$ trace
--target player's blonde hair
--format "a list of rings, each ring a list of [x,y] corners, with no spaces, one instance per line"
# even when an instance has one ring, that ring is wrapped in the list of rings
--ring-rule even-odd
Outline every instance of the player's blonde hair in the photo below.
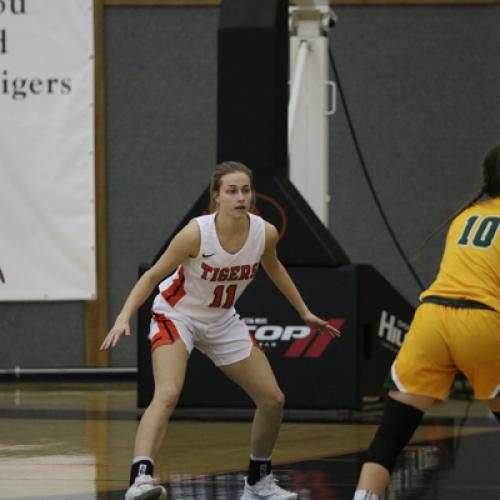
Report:
[[[249,177],[251,190],[252,192],[251,208],[255,207],[255,193],[252,170],[243,163],[236,161],[225,161],[217,164],[211,177],[210,186],[210,211],[214,211],[216,209],[217,205],[215,201],[215,196],[220,190],[222,178],[226,175],[234,173],[244,173]]]

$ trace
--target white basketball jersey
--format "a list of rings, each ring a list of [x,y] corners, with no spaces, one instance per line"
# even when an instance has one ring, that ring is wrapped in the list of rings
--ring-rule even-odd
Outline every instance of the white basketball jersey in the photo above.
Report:
[[[156,297],[153,307],[154,312],[172,316],[177,312],[202,322],[218,321],[235,313],[234,304],[255,276],[265,247],[265,224],[263,219],[253,214],[249,214],[250,226],[247,240],[241,249],[235,254],[230,254],[223,249],[217,236],[215,222],[215,213],[195,218],[200,228],[201,242],[198,256],[190,259],[179,266],[175,272],[159,284],[160,294]]]

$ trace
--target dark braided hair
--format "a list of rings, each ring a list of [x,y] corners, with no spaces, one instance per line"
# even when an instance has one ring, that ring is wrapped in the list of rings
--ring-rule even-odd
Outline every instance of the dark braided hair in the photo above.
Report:
[[[445,227],[456,217],[462,212],[474,204],[482,197],[486,195],[493,198],[500,196],[500,145],[497,145],[488,151],[483,162],[483,186],[472,198],[443,222],[428,235],[418,250],[411,258],[412,261],[417,260],[421,255],[429,241]]]
[[[496,197],[500,196],[500,145],[497,145],[488,152],[484,160],[483,167],[484,186],[483,189],[485,194],[491,197]]]

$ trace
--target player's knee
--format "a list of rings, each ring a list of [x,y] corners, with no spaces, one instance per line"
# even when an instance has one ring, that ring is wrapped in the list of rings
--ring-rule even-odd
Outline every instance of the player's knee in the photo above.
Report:
[[[423,416],[423,412],[409,405],[400,402],[388,397],[386,403],[382,421],[366,454],[365,461],[376,463],[384,467],[390,472],[392,472],[397,458],[401,450],[407,443],[420,423]]]
[[[179,398],[181,392],[181,388],[176,385],[177,384],[170,383],[166,384],[162,384],[155,387],[155,391],[153,401],[158,406],[163,410],[173,410],[175,407]]]
[[[280,390],[278,389],[275,396],[275,404],[277,409],[281,410],[284,408],[285,404],[285,397],[284,393]]]
[[[271,411],[280,411],[284,408],[285,402],[285,397],[282,391],[278,388],[267,394],[262,398],[260,400],[257,404],[258,407]]]

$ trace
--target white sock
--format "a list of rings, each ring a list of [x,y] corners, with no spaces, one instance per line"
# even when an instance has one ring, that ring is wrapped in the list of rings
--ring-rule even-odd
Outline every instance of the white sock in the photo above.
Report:
[[[151,457],[145,456],[134,456],[133,459],[132,463],[134,464],[140,461],[146,460],[151,462],[153,465],[154,467],[155,463],[154,461]]]
[[[354,495],[353,500],[379,500],[379,496],[372,492],[368,490],[357,490]]]
[[[253,460],[258,461],[271,461],[271,456],[267,457],[256,457],[252,454],[250,454],[250,458]]]

